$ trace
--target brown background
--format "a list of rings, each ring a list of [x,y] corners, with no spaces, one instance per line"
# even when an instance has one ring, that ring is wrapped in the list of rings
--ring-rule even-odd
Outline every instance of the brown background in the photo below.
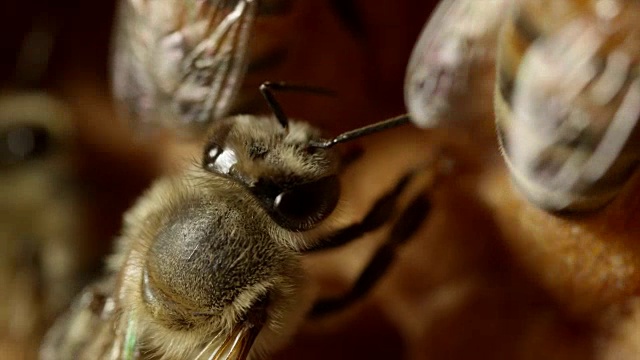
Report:
[[[390,186],[405,170],[430,157],[435,144],[446,144],[455,163],[453,174],[428,194],[435,208],[417,236],[399,251],[395,266],[368,299],[342,314],[306,324],[287,350],[277,356],[283,359],[350,359],[354,358],[459,359],[632,359],[640,357],[638,310],[639,222],[638,177],[609,208],[584,218],[558,218],[531,207],[512,189],[497,151],[490,119],[486,119],[485,133],[470,138],[456,133],[422,132],[407,128],[368,138],[364,143],[367,155],[345,175],[345,193],[351,200],[350,220],[358,219],[377,195]],[[0,79],[4,85],[12,78],[13,60],[23,33],[29,29],[33,14],[41,9],[58,21],[59,31],[50,69],[43,85],[71,106],[78,126],[82,176],[91,187],[93,239],[96,247],[106,249],[119,227],[121,214],[150,181],[173,164],[173,139],[157,143],[139,143],[115,115],[111,105],[107,76],[108,44],[114,4],[109,1],[5,2],[0,5],[0,32],[5,35],[0,43]],[[408,55],[434,1],[358,1],[357,5],[365,21],[367,37],[357,40],[335,25],[308,29],[317,58],[309,56],[309,69],[329,69],[328,63],[344,66],[327,76],[330,83],[348,90],[348,102],[334,104],[328,112],[326,101],[292,108],[292,114],[304,118],[334,133],[403,112],[402,85]],[[344,291],[385,233],[381,231],[338,251],[312,257],[306,261],[321,294]],[[291,69],[290,77],[297,78],[308,69]],[[311,0],[320,9],[324,7],[322,0]]]

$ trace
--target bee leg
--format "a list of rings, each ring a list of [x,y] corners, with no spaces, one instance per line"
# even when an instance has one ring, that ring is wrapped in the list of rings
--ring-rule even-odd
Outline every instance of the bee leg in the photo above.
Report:
[[[346,293],[340,296],[326,299],[322,299],[315,303],[309,315],[311,317],[319,317],[331,313],[339,311],[363,297],[374,287],[389,268],[393,262],[396,249],[403,244],[414,235],[429,213],[431,209],[431,202],[423,196],[419,196],[411,202],[401,214],[398,221],[394,225],[387,240],[379,247],[350,290]]]
[[[377,229],[388,222],[395,209],[395,205],[399,196],[407,186],[412,178],[416,175],[415,171],[404,175],[391,190],[380,197],[361,221],[337,230],[320,240],[310,247],[304,250],[304,252],[313,252],[331,249],[339,247],[351,241],[360,237],[366,233]]]

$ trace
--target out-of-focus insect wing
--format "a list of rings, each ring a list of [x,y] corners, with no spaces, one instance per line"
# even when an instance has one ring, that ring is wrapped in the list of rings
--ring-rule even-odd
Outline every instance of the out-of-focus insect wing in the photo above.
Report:
[[[484,115],[491,112],[492,106],[491,100],[495,51],[499,27],[514,0],[443,0],[434,11],[415,46],[409,61],[405,82],[405,102],[415,124],[421,127],[447,126],[470,117]],[[458,99],[462,105],[457,106]],[[474,94],[469,96],[472,89]]]
[[[638,52],[640,48],[640,32],[619,31],[612,22],[609,27],[588,18],[578,17],[556,30],[536,40],[525,53],[513,83],[511,102],[511,116],[501,118],[503,150],[515,180],[532,202],[548,210],[580,210],[597,208],[613,198],[640,162],[640,132],[636,126],[640,115],[640,79],[637,75]]]
[[[40,349],[40,360],[86,359],[121,360],[135,359],[139,357],[136,346],[135,338],[132,334],[128,325],[130,319],[126,319],[116,310],[116,303],[112,297],[114,284],[113,279],[107,279],[88,286],[78,297],[67,312],[49,329]]]
[[[257,7],[257,0],[156,0],[122,0],[114,42],[113,67],[113,81],[114,95],[127,115],[135,124],[187,129],[194,131],[227,114],[241,85],[247,66],[247,46]]]

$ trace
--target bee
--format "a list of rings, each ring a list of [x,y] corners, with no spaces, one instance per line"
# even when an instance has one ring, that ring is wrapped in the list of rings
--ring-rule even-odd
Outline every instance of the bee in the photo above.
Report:
[[[471,0],[444,0],[436,7],[418,39],[409,60],[405,81],[405,103],[414,123],[421,127],[431,127],[463,125],[489,117],[493,113],[492,102],[481,96],[471,96],[471,90],[474,94],[483,94],[492,93],[495,76],[493,71],[488,70],[494,65],[497,45],[497,34],[503,19],[507,14],[511,0],[492,0],[479,2]]]
[[[301,266],[301,255],[342,245],[389,222],[395,210],[397,200],[416,173],[410,172],[376,202],[361,222],[335,229],[335,212],[339,214],[341,157],[334,146],[376,132],[408,123],[410,118],[405,115],[344,133],[326,141],[319,130],[302,121],[289,120],[271,91],[292,89],[316,92],[320,90],[267,82],[260,88],[275,116],[237,115],[215,122],[209,127],[200,162],[181,173],[158,179],[125,216],[124,227],[104,280],[88,288],[69,312],[49,332],[41,350],[41,359],[142,359],[157,358],[180,359],[251,359],[263,356],[284,344],[307,314],[317,316],[339,310],[365,295],[391,263],[394,249],[412,236],[429,212],[429,202],[421,195],[407,205],[391,230],[389,238],[372,258],[351,290],[342,296],[320,300],[314,304],[308,288],[309,282]]]
[[[2,332],[21,338],[30,338],[43,329],[41,323],[51,318],[65,307],[79,288],[78,274],[81,268],[80,244],[84,237],[81,220],[77,215],[82,209],[82,197],[76,189],[73,177],[73,164],[68,153],[70,149],[70,134],[69,111],[61,103],[44,93],[15,93],[0,95],[0,166],[2,170],[0,181],[3,217],[0,221],[0,237],[4,245],[0,260],[0,274],[5,294],[1,303]]]
[[[126,118],[131,119],[134,125],[142,125],[135,131],[142,132],[151,128],[167,128],[185,135],[201,134],[211,122],[232,114],[265,112],[264,104],[254,90],[268,78],[287,76],[292,78],[289,70],[309,66],[304,61],[312,55],[297,48],[308,48],[301,40],[300,32],[307,16],[329,16],[357,34],[361,21],[351,1],[329,1],[319,7],[306,1],[286,0],[190,0],[186,1],[168,0],[155,1],[121,0],[116,20],[112,53],[112,85],[117,104]],[[313,66],[317,67],[317,57],[314,52]]]
[[[14,82],[0,91],[0,214],[0,240],[2,247],[0,254],[0,281],[4,292],[0,303],[0,341],[9,341],[28,351],[40,340],[47,327],[56,316],[68,306],[76,292],[82,288],[92,259],[83,252],[87,236],[82,214],[87,203],[78,181],[74,159],[74,136],[72,114],[66,105],[46,91],[38,89],[48,61],[48,54],[53,38],[49,25],[37,22],[25,38],[14,76]]]
[[[581,212],[600,209],[611,201],[636,171],[640,158],[638,120],[640,105],[637,70],[640,29],[633,20],[640,10],[638,2],[627,0],[542,1],[522,0],[482,2],[482,6],[472,1],[453,0],[443,1],[418,42],[408,69],[406,87],[406,102],[416,122],[425,126],[438,126],[440,120],[462,115],[456,111],[447,112],[455,100],[457,88],[468,86],[475,52],[460,52],[458,48],[477,48],[491,52],[492,63],[487,61],[484,71],[490,72],[491,65],[495,65],[494,100],[495,122],[501,151],[517,187],[536,206],[552,212]],[[485,99],[488,92],[482,89],[470,96]],[[438,24],[448,24],[444,33],[435,33]],[[505,14],[495,18],[486,14]]]
[[[170,127],[175,121],[195,126],[209,122],[211,118],[220,118],[228,112],[247,68],[247,54],[249,36],[259,1],[254,0],[224,1],[191,1],[122,1],[119,12],[120,18],[114,42],[113,83],[115,97],[124,105],[133,117],[142,123],[159,122]]]

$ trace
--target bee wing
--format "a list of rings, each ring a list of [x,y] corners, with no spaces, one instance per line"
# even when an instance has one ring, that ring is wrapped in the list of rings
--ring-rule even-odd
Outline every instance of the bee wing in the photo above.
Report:
[[[498,31],[502,21],[514,0],[442,0],[425,26],[414,48],[409,61],[405,82],[405,102],[415,124],[421,127],[432,127],[450,124],[464,117],[474,116],[473,113],[479,111],[484,114],[491,112],[492,104],[491,100],[494,62]],[[479,93],[486,96],[481,99],[473,100],[478,96],[476,86],[484,87]],[[474,96],[461,96],[469,93],[469,89],[474,89]],[[460,109],[469,110],[467,114],[458,112]],[[476,103],[470,104],[470,100]]]
[[[257,0],[212,0],[208,1],[194,0],[120,0],[119,19],[114,41],[113,68],[113,93],[126,114],[138,125],[149,125],[196,130],[214,120],[224,116],[229,112],[246,72],[248,40],[255,16]]]
[[[116,360],[137,358],[135,347],[135,341],[131,340],[133,336],[126,317],[116,315],[115,303],[111,295],[114,289],[114,282],[110,280],[103,280],[86,288],[75,301],[68,312],[58,319],[46,334],[40,349],[40,360],[93,359]]]
[[[636,42],[632,47],[638,48],[637,37],[628,36],[625,42],[614,43],[601,25],[579,17],[558,30],[535,41],[525,53],[514,83],[511,124],[507,128],[504,147],[517,182],[526,187],[526,191],[532,200],[548,209],[557,210],[568,208],[591,207],[603,204],[617,192],[639,160],[637,122],[640,115],[640,81],[632,64],[637,62],[635,52],[630,52],[628,44]],[[633,135],[635,141],[628,141]]]

